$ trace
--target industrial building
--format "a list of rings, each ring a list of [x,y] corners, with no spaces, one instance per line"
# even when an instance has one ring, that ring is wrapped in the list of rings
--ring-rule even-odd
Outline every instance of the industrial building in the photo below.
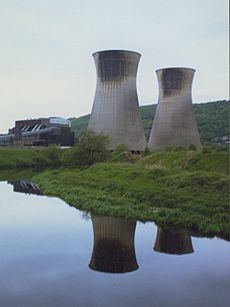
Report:
[[[46,146],[50,144],[56,144],[62,146],[72,146],[74,143],[74,133],[72,132],[70,127],[71,125],[70,121],[59,117],[51,117],[49,118],[30,119],[24,120],[19,120],[15,122],[15,127],[9,130],[8,134],[0,135],[0,146],[7,146]]]
[[[118,144],[126,144],[131,151],[135,152],[139,152],[144,150],[146,146],[146,141],[142,122],[139,109],[139,105],[136,87],[136,76],[139,62],[141,55],[136,52],[120,50],[110,50],[93,53],[97,74],[97,83],[94,101],[88,128],[97,133],[103,133],[110,138],[111,146],[112,151]]]
[[[192,83],[195,71],[194,69],[186,68],[167,68],[163,69],[156,70],[159,86],[159,97],[149,142],[149,148],[153,150],[161,150],[167,147],[183,147],[188,148],[192,145],[197,148],[201,148],[201,143],[196,121],[192,109],[192,94],[191,96]]]

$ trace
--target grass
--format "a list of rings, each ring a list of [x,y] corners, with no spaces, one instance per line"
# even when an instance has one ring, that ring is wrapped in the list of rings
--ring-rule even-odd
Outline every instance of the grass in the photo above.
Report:
[[[8,181],[25,180],[29,180],[36,175],[42,171],[40,170],[28,168],[27,168],[23,170],[19,169],[15,170],[16,169],[2,170],[0,172],[0,181]]]
[[[167,151],[165,152],[156,152],[144,158],[137,159],[136,163],[122,163],[118,162],[98,163],[87,169],[81,170],[74,168],[49,170],[32,177],[47,194],[59,197],[75,207],[101,215],[108,215],[136,219],[143,221],[154,221],[159,224],[170,224],[179,226],[204,235],[212,236],[216,235],[229,239],[228,176],[228,153],[215,151],[205,153],[194,151]]]
[[[35,149],[31,149],[5,148],[1,148],[0,151],[0,169],[31,168],[36,166],[40,163],[41,165],[42,163],[48,165],[49,163],[48,159],[45,157],[44,152],[43,150]]]

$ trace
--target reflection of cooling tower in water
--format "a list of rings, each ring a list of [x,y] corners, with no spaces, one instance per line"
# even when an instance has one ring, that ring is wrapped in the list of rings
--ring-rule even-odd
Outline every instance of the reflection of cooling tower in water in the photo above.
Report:
[[[92,270],[103,272],[120,273],[130,272],[138,269],[138,266],[135,253],[134,238],[135,235],[136,221],[128,221],[120,218],[92,216],[93,227],[94,235],[94,242],[93,251],[91,259],[89,266]]]
[[[188,68],[167,68],[163,69],[156,70],[159,86],[159,97],[149,142],[150,149],[164,149],[167,147],[183,147],[188,148],[191,144],[197,148],[201,148],[201,144],[196,121],[192,109],[192,98],[191,93],[192,83],[195,71],[195,70]]]
[[[109,136],[111,143],[111,149],[113,149],[120,144],[126,144],[131,151],[143,151],[146,146],[146,140],[140,114],[136,86],[136,77],[139,60],[141,55],[139,53],[128,51],[111,50],[109,51],[105,51],[97,52],[93,54],[97,72],[97,83],[95,96],[91,115],[88,127],[90,129],[97,133],[101,132]]]
[[[154,247],[154,250],[163,253],[172,254],[176,254],[180,255],[184,254],[193,253],[193,249],[191,237],[185,231],[171,227],[167,226],[157,227],[157,235]]]

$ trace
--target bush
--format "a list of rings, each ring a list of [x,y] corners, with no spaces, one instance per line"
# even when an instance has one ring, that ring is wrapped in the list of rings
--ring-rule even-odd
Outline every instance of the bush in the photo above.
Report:
[[[127,145],[123,144],[121,144],[117,146],[113,152],[112,157],[112,161],[115,162],[132,162],[136,161],[136,159],[134,155],[132,154]]]
[[[173,151],[173,147],[169,146],[167,146],[164,151],[167,152],[169,152]]]
[[[52,166],[49,164],[51,164],[50,160],[48,158],[41,154],[38,154],[32,159],[33,163],[33,167],[40,168],[47,166]]]
[[[136,161],[136,157],[129,151],[123,151],[125,152],[121,152],[121,153],[116,155],[112,157],[112,162],[131,162],[131,163]]]
[[[202,149],[202,152],[203,154],[210,153],[213,151],[211,147],[208,145],[204,145]]]
[[[49,145],[45,151],[45,155],[50,161],[53,166],[60,166],[61,164],[61,153],[60,148],[57,147],[57,145],[52,144],[54,145]]]
[[[148,156],[152,153],[150,149],[147,147],[145,147],[145,149],[142,154],[142,157],[144,157]]]
[[[189,148],[188,149],[192,151],[193,149],[193,151],[197,150],[196,146],[194,144],[190,144]]]
[[[177,147],[176,146],[173,150],[173,151],[178,152],[185,152],[186,150],[186,148],[181,146]],[[191,146],[191,145],[190,144],[190,146]],[[189,149],[190,151],[190,148]]]
[[[110,156],[109,144],[110,144],[109,138],[105,135],[101,133],[97,134],[90,130],[87,130],[85,134],[80,138],[78,144],[73,148],[72,153],[73,164],[79,166],[84,166],[82,167],[90,166],[95,163],[100,162],[107,160]]]
[[[127,151],[128,153],[129,149],[128,146],[125,144],[120,144],[114,149],[113,153],[113,157],[114,157],[121,154],[122,153]]]

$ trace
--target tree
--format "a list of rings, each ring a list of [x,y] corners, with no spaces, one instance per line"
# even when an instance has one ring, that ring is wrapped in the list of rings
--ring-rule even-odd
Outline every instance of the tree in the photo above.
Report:
[[[90,166],[95,163],[104,161],[110,157],[110,153],[109,146],[110,142],[108,137],[105,135],[101,133],[97,134],[91,130],[87,130],[84,135],[80,138],[78,143],[73,150],[73,158],[76,162],[73,164],[80,166]]]

